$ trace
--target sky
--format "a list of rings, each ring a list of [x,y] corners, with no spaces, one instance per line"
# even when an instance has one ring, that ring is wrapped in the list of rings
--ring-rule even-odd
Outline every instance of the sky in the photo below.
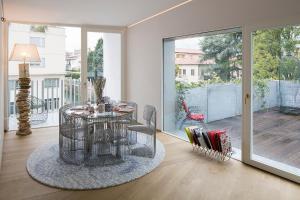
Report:
[[[66,47],[65,47],[67,52],[72,52],[75,50],[81,49],[81,29],[76,27],[63,27],[65,28],[66,40]],[[103,35],[102,33],[94,32],[88,32],[87,38],[88,40],[88,48],[93,49],[94,49],[96,45],[99,38],[103,37]]]
[[[175,40],[175,47],[177,48],[192,49],[199,49],[199,43],[200,37],[193,37],[195,38],[191,38],[179,39]]]

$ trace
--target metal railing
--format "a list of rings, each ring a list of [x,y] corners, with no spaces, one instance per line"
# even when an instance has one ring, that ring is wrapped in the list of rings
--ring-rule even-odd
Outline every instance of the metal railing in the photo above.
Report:
[[[80,79],[76,79],[64,78],[61,79],[57,78],[48,78],[50,79],[38,80],[32,80],[31,82],[30,95],[40,100],[44,101],[45,111],[49,113],[52,112],[57,112],[60,107],[64,105],[69,104],[75,105],[80,103],[81,88],[80,86],[81,82]],[[17,114],[17,110],[15,102],[16,98],[16,94],[18,93],[18,85],[17,80],[9,80],[9,90],[8,101],[9,115],[11,116]],[[93,85],[91,81],[87,81],[87,89],[88,101],[95,102],[95,97]]]

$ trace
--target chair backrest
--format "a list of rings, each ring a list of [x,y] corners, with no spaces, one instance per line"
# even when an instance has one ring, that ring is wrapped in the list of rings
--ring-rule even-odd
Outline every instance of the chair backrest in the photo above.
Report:
[[[66,114],[66,110],[67,110],[72,107],[71,106],[70,104],[67,105],[65,105],[59,108],[59,121],[60,125],[66,123],[70,123],[71,119],[71,117],[70,116]]]
[[[134,111],[132,116],[132,120],[135,120],[136,122],[137,118],[137,104],[135,102],[129,101],[122,101],[124,100],[120,101],[120,103],[125,103],[129,106],[133,107],[134,109]]]
[[[150,105],[146,105],[144,108],[143,119],[146,121],[146,125],[156,130],[156,111],[155,107]]]
[[[184,110],[187,114],[190,113],[189,109],[184,99],[182,97],[181,102],[182,106]]]

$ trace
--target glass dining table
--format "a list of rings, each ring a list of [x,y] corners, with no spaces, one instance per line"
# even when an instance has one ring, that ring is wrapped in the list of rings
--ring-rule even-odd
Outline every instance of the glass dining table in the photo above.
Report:
[[[59,146],[60,158],[67,163],[79,165],[83,164],[91,166],[105,165],[109,165],[121,163],[129,152],[129,148],[128,147],[129,143],[127,131],[127,125],[131,123],[133,119],[134,108],[123,104],[120,108],[117,104],[110,112],[98,112],[92,108],[93,106],[87,104],[76,106],[66,105],[60,108],[59,117],[60,117],[59,130]]]

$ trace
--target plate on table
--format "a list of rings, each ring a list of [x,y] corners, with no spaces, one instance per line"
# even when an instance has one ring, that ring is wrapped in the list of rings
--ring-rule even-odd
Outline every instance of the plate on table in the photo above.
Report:
[[[71,115],[78,115],[80,116],[86,113],[82,111],[73,111],[72,110]]]
[[[70,110],[84,110],[85,109],[84,106],[77,106],[70,108]]]
[[[127,107],[123,107],[118,109],[118,112],[133,112],[134,110],[132,107],[128,106]]]
[[[120,103],[119,102],[118,107],[126,107],[128,105],[125,103]]]

